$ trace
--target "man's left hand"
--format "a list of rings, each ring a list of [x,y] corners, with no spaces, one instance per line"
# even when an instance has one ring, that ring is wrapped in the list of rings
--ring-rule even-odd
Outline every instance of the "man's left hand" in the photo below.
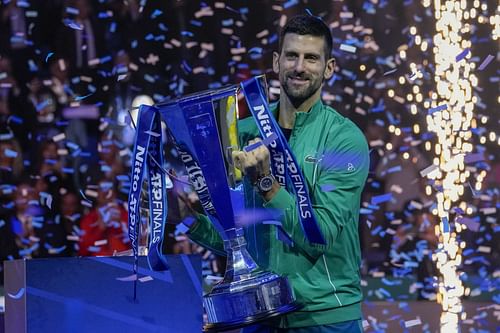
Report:
[[[260,178],[270,174],[270,154],[268,148],[264,144],[260,144],[259,146],[247,152],[245,151],[234,151],[232,154],[235,167],[242,171],[249,179],[253,185]],[[259,143],[262,141],[259,137],[249,141],[248,146]]]
[[[235,167],[242,171],[249,179],[251,183],[255,185],[258,179],[268,175],[271,173],[270,166],[270,154],[268,149],[263,143],[262,145],[260,138],[254,138],[256,139],[250,140],[247,147],[261,142],[261,144],[257,147],[249,151],[234,151],[232,155]],[[280,188],[279,182],[275,181],[271,190],[265,193],[262,193],[264,200],[270,201]]]

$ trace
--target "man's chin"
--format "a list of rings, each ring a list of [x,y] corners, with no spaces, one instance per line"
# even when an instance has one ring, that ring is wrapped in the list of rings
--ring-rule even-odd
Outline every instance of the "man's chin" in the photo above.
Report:
[[[308,99],[308,98],[314,94],[309,91],[286,91],[288,98],[292,101],[304,101]]]

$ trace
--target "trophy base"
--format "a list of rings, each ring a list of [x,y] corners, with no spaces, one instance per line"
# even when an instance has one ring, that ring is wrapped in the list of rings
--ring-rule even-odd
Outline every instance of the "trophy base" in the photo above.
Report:
[[[269,272],[261,272],[248,278],[236,282],[224,283],[224,281],[214,287],[212,291],[203,298],[204,306],[208,316],[208,322],[203,329],[204,332],[210,332],[225,331],[246,326],[294,311],[302,307],[295,300],[292,290],[286,278]]]

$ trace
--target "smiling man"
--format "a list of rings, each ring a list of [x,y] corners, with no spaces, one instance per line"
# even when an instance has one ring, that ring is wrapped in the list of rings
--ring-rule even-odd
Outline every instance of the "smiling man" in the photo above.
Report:
[[[369,156],[367,143],[362,133],[355,124],[321,102],[321,92],[324,82],[333,76],[335,60],[331,57],[332,38],[329,28],[318,18],[304,15],[291,18],[281,31],[279,51],[273,53],[273,69],[279,76],[281,91],[279,102],[270,106],[305,178],[316,222],[325,240],[325,244],[311,243],[306,237],[299,218],[305,196],[295,192],[289,183],[282,187],[272,174],[270,166],[270,154],[266,146],[262,145],[248,152],[242,151],[234,153],[235,165],[244,172],[246,180],[246,204],[250,207],[258,206],[281,211],[281,228],[267,224],[255,224],[245,228],[245,236],[248,242],[248,249],[260,267],[288,277],[298,301],[303,307],[299,310],[267,322],[242,329],[246,333],[267,333],[362,332],[361,318],[360,255],[358,228],[360,199],[369,168]],[[223,248],[220,238],[206,218],[200,216],[189,232],[192,239],[222,254]],[[251,145],[260,140],[258,129],[252,117],[239,122],[240,140],[241,145]],[[281,232],[287,234],[291,241],[282,241],[283,237],[276,237]]]

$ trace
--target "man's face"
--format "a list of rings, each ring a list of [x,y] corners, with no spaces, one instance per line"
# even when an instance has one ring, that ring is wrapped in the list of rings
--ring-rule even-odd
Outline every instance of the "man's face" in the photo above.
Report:
[[[282,49],[280,54],[275,52],[273,56],[273,68],[275,72],[279,74],[280,85],[290,100],[295,106],[299,105],[317,92],[321,87],[323,80],[328,79],[333,75],[334,63],[334,59],[327,59],[325,52],[325,43],[324,38],[310,35],[301,35],[293,33],[286,34],[282,43]]]

